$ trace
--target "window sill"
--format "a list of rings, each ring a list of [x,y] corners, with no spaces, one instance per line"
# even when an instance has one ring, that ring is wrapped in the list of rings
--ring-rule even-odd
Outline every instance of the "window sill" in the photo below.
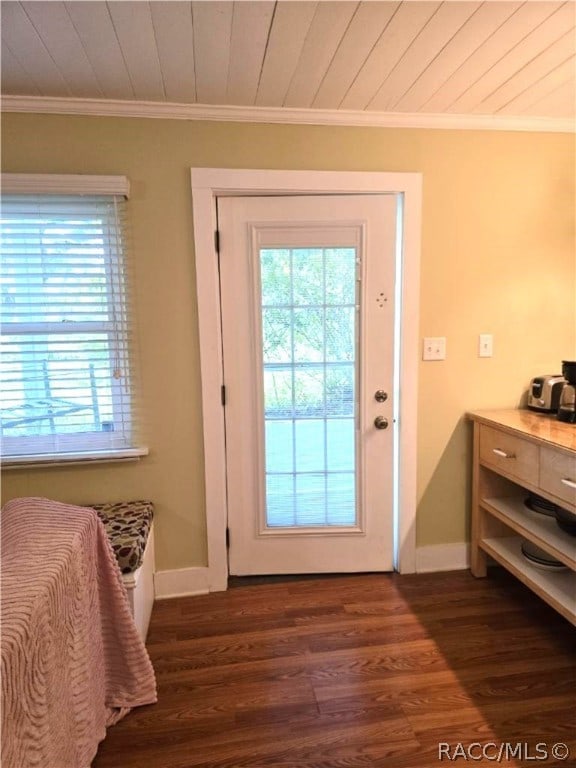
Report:
[[[16,456],[2,457],[2,470],[61,467],[66,467],[79,465],[83,466],[108,463],[134,462],[149,454],[148,447],[138,447],[140,448],[129,449],[81,452],[75,452],[55,454],[43,454],[24,456]]]

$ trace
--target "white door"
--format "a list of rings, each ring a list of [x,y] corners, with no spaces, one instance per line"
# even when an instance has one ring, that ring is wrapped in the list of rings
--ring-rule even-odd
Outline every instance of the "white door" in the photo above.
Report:
[[[394,343],[394,310],[397,201],[394,195],[234,197],[218,199],[226,436],[229,549],[229,572],[234,575],[367,571],[384,571],[393,569]]]

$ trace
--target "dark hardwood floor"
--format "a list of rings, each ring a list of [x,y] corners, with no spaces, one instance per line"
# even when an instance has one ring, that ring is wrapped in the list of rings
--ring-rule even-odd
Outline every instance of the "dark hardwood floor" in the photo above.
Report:
[[[576,661],[574,628],[506,573],[494,568],[487,579],[475,580],[468,572],[407,576],[392,574],[233,580],[228,592],[155,603],[147,646],[157,674],[159,700],[156,705],[135,710],[109,731],[93,764],[94,768],[420,768],[442,765],[493,765],[497,760],[457,757],[458,744],[510,744],[506,766],[531,765],[567,766],[576,764]],[[566,743],[571,751],[569,759],[543,758],[543,745]],[[451,745],[439,761],[439,742]],[[472,747],[471,758],[478,758],[480,747]],[[486,747],[488,757],[495,757],[495,747]]]

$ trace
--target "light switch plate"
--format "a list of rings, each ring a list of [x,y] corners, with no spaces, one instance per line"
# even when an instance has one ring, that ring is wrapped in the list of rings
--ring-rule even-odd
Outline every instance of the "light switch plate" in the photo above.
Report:
[[[423,341],[423,360],[428,361],[446,360],[446,337],[425,337]]]
[[[479,357],[493,357],[493,336],[490,334],[479,334],[479,344],[478,353]]]

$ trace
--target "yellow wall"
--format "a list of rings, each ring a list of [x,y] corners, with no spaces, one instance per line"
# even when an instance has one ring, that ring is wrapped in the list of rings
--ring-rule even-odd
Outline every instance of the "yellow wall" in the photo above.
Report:
[[[206,564],[200,387],[189,167],[315,169],[422,172],[424,181],[420,335],[447,336],[447,361],[420,364],[418,415],[418,496],[417,538],[419,546],[465,540],[469,503],[470,433],[462,415],[471,408],[516,406],[533,375],[558,372],[562,358],[575,358],[574,143],[570,135],[268,125],[13,114],[3,116],[3,171],[10,172],[125,174],[132,180],[131,213],[135,256],[143,390],[151,456],[135,464],[4,472],[3,496],[42,495],[76,503],[144,497],[157,502],[157,566],[160,570]],[[494,333],[494,358],[477,358],[477,334]]]

